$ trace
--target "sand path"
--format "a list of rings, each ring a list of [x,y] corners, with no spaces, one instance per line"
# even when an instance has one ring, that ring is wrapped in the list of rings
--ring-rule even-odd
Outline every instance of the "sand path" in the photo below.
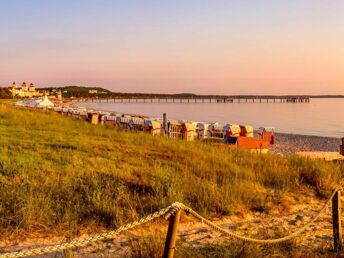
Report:
[[[304,199],[302,204],[292,206],[288,214],[280,214],[248,213],[244,219],[238,216],[226,217],[222,219],[212,220],[218,225],[224,228],[239,234],[259,238],[265,238],[277,231],[282,235],[286,235],[293,232],[306,223],[323,206],[325,200],[315,199],[313,195]],[[300,236],[294,239],[296,245],[306,252],[310,252],[321,249],[330,249],[332,246],[332,234],[331,211],[328,207],[323,216],[322,216]],[[206,244],[220,244],[229,239],[220,233],[208,228],[207,226],[191,218],[185,216],[179,228],[179,244],[194,246],[198,246]],[[140,236],[147,228],[142,230],[119,236],[115,239],[101,243],[94,243],[82,248],[76,249],[74,253],[77,257],[99,257],[100,255],[104,257],[119,257],[128,255],[130,252],[130,239]],[[29,239],[20,242],[0,243],[0,251],[11,251],[50,245],[64,240],[58,237],[52,238],[39,238]],[[41,256],[42,257],[63,257],[63,253],[57,253]],[[163,231],[167,229],[167,223],[157,225]],[[163,245],[165,232],[162,231],[160,245]],[[158,224],[154,222],[153,226]]]

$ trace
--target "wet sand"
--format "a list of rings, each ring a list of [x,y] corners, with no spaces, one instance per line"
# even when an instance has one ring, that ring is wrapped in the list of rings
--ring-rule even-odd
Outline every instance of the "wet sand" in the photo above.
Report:
[[[339,147],[341,143],[341,139],[339,138],[329,137],[313,136],[292,134],[276,133],[275,144],[270,146],[270,152],[283,155],[288,155],[300,151],[339,151]]]

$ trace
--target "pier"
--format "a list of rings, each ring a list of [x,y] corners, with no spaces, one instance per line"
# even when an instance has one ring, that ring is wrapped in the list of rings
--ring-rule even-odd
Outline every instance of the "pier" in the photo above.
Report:
[[[109,98],[80,98],[76,101],[83,102],[96,102],[129,103],[310,103],[310,97],[308,96],[293,95],[287,96],[275,96],[271,95],[261,96],[262,95],[256,96],[247,95],[225,96],[182,96],[173,95],[169,96],[121,96]]]

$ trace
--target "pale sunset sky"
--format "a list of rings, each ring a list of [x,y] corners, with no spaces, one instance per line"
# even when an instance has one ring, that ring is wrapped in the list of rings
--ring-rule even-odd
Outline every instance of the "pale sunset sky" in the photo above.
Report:
[[[39,87],[73,85],[98,86],[121,92],[138,92],[171,93],[189,92],[203,94],[344,94],[344,0],[338,0],[187,0],[0,0],[0,86],[8,86],[15,80],[19,85],[22,81],[33,82]]]

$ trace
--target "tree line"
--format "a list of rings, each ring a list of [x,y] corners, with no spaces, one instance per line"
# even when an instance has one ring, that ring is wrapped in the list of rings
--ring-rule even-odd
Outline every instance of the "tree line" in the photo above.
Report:
[[[12,92],[7,88],[0,88],[0,99],[9,99],[13,98]]]

